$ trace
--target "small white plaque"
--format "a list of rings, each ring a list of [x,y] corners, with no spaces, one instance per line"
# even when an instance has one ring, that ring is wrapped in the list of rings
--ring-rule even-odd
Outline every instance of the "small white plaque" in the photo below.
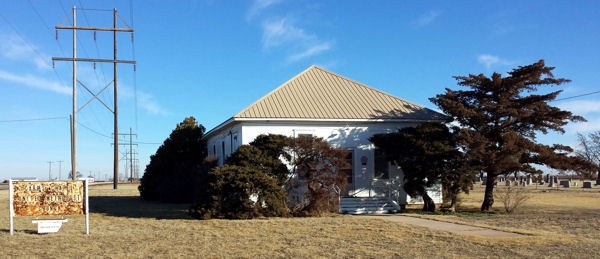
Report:
[[[38,233],[53,233],[58,232],[64,222],[68,222],[67,218],[66,220],[33,220],[32,223],[34,223],[38,224]]]

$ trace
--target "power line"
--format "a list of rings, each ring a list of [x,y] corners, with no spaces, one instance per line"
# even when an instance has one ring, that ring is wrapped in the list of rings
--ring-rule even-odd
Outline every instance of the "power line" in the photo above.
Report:
[[[19,122],[37,121],[48,120],[69,119],[68,118],[68,117],[63,116],[61,117],[54,117],[40,118],[22,119],[4,120],[0,120],[0,123],[4,123]]]
[[[79,37],[78,39],[77,37],[77,42],[78,42],[83,51],[85,56],[89,58],[90,56],[87,51],[82,42]],[[65,8],[61,0],[58,1],[62,8],[66,16],[69,16],[69,13],[67,13]]]
[[[141,144],[156,145],[160,145],[163,143],[158,143],[142,142],[137,141],[132,143],[137,144]]]
[[[137,88],[137,74],[136,69],[134,64],[134,73],[133,77],[134,91],[134,104],[135,126],[137,132],[138,130],[138,109]],[[130,13],[130,20],[131,28],[134,29],[133,8],[133,1],[131,0],[129,1]],[[135,42],[132,33],[132,41],[131,39],[132,47],[132,59],[136,61],[135,52]]]
[[[89,10],[84,8],[80,0],[77,0],[80,6],[81,6],[80,10],[82,10],[82,13],[87,24],[90,26],[90,22],[89,22],[87,14],[86,14],[85,10]],[[94,42],[97,55],[100,56],[99,49],[95,38],[94,41]],[[104,81],[105,82],[106,82],[106,78],[105,75],[102,64],[100,67]],[[99,82],[98,78],[98,75],[96,74],[97,79]],[[96,33],[95,31],[94,33]]]
[[[594,91],[596,92],[592,92],[579,95],[572,96],[558,99],[552,100],[553,101],[560,101],[570,99],[586,96],[600,93],[600,91]]]
[[[77,123],[78,124],[83,127],[92,132],[100,136],[101,136],[111,139],[113,138],[109,136],[99,132],[85,125],[78,121],[76,121]]]
[[[31,1],[32,0],[28,0],[28,2],[31,7],[35,13],[42,22],[46,28],[50,31],[51,31],[51,29],[45,21],[40,14],[35,8]]]
[[[51,67],[51,66],[42,55],[38,52],[36,48],[33,47],[17,29],[13,24],[9,22],[7,18],[0,13],[0,18],[2,18],[17,35],[37,56],[49,67]],[[56,71],[57,70],[51,69],[55,72],[54,73],[60,82],[64,85],[65,85],[63,80],[62,79]]]
[[[34,12],[38,17],[42,23],[47,29],[50,32],[48,33],[52,33],[52,29],[51,28],[46,22],[37,10],[31,1],[32,0],[28,0],[28,2],[30,6]],[[59,41],[56,41],[57,45],[58,45],[59,49],[64,56],[64,51]]]

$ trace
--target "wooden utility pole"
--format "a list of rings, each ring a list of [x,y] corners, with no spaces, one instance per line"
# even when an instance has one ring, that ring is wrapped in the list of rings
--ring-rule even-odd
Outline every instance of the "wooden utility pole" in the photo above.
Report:
[[[70,127],[71,153],[72,178],[72,180],[76,180],[76,173],[75,168],[76,170],[75,163],[75,154],[74,145],[73,132],[73,128],[74,122],[73,124],[73,119],[72,115],[69,115],[70,121]]]
[[[117,90],[117,63],[118,62],[113,62],[114,72],[114,76],[113,80],[114,84],[114,144],[115,142],[113,153],[113,172],[114,174],[113,189],[118,189],[118,151],[119,147],[118,142],[118,113]],[[117,43],[116,28],[117,10],[115,7],[113,10],[113,29],[115,29],[113,32],[114,50],[114,54],[113,59],[116,61],[117,59]]]
[[[133,163],[132,140],[132,130],[130,126],[130,135],[129,133],[130,141],[130,173],[130,182],[134,183],[133,182]]]
[[[123,63],[136,64],[136,61],[122,60],[117,60],[117,32],[134,32],[133,28],[117,28],[117,8],[113,9],[113,27],[111,28],[77,26],[76,21],[76,12],[77,9],[74,5],[72,12],[73,26],[55,26],[56,29],[65,29],[73,31],[73,58],[59,57],[53,57],[52,61],[71,61],[73,65],[73,109],[71,127],[71,155],[72,177],[76,181],[76,123],[76,114],[94,99],[99,101],[110,111],[114,114],[114,144],[113,188],[117,190],[118,184],[118,150],[119,146],[118,139],[118,115],[117,80],[117,63]],[[76,58],[76,30],[113,31],[113,59]],[[76,73],[76,61],[89,62],[104,62],[113,63],[114,73],[113,81],[106,86],[99,92],[95,94],[84,85],[81,81],[77,80]],[[94,96],[90,100],[77,111],[76,104],[76,90],[77,82]],[[114,106],[112,110],[98,98],[98,95],[107,88],[110,84],[114,84]]]
[[[76,56],[76,30],[74,29],[72,30],[73,38],[73,59],[72,64],[73,68],[72,79],[73,77],[72,88],[72,109],[71,142],[71,156],[72,176],[72,180],[76,182],[76,160],[77,162],[76,153],[76,113],[77,115],[76,108],[76,99],[77,101],[76,94],[77,85],[76,60],[75,62]],[[72,11],[73,23],[73,27],[76,27],[76,9],[74,5]]]
[[[62,164],[63,161],[62,160],[58,161],[55,161],[59,163],[59,170],[58,179],[60,182],[61,178],[61,174]]]
[[[137,139],[137,134],[132,133],[132,129],[130,126],[130,131],[127,135],[127,133],[119,133],[119,135],[122,135],[129,136],[130,140],[131,141],[127,144],[128,143],[122,143],[118,145],[129,145],[130,148],[129,153],[126,152],[125,154],[133,154],[132,146],[133,148],[134,144],[135,146],[139,145],[137,143],[135,144],[133,143],[132,138],[134,136],[136,136]],[[130,182],[133,182],[133,157],[130,155],[129,159],[130,177]],[[125,158],[127,164],[127,155]],[[127,172],[125,170],[125,176]]]
[[[51,161],[46,162],[49,164],[49,181],[51,181],[52,180],[51,175],[51,166],[53,162]]]

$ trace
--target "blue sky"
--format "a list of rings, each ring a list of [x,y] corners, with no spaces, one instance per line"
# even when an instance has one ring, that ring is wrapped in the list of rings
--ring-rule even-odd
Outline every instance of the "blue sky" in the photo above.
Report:
[[[436,108],[427,100],[447,88],[457,89],[454,75],[505,73],[515,67],[544,59],[547,65],[556,67],[554,75],[571,79],[559,98],[599,91],[598,75],[600,70],[600,4],[594,1],[387,1],[310,1],[306,0],[208,1],[172,1],[0,0],[0,117],[0,179],[21,176],[48,177],[48,161],[63,160],[63,176],[70,170],[69,115],[71,111],[71,63],[57,61],[52,69],[51,56],[71,56],[72,40],[70,31],[59,31],[57,41],[54,26],[60,23],[73,6],[98,9],[117,9],[124,21],[135,28],[134,45],[128,32],[118,35],[118,59],[137,59],[136,74],[130,64],[119,65],[119,128],[122,133],[132,128],[138,135],[138,142],[161,143],[186,116],[194,116],[209,130],[309,66],[315,64],[363,83],[430,108]],[[101,178],[112,174],[112,114],[95,100],[78,114],[78,171]],[[587,118],[589,122],[568,125],[566,135],[552,134],[540,137],[540,142],[576,145],[576,133],[600,129],[600,95],[596,94],[554,103]],[[112,58],[112,34],[98,31],[96,42],[91,31],[78,32],[78,57]],[[91,89],[98,91],[112,80],[112,65],[79,63],[78,78]],[[85,26],[112,26],[111,12],[77,11],[77,24]],[[159,144],[140,144],[138,150],[142,171]],[[112,108],[112,86],[98,97]],[[78,86],[78,107],[92,96]],[[8,120],[60,117],[64,119],[7,123]],[[51,166],[54,178],[59,170],[56,163]],[[62,25],[70,25],[72,21],[68,18]],[[119,20],[119,27],[127,26]]]

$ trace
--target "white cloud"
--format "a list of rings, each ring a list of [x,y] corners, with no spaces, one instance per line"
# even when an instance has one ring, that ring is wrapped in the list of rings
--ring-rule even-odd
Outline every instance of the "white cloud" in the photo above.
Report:
[[[600,130],[600,117],[587,117],[588,122],[569,123],[566,128],[566,132],[569,134],[586,133]]]
[[[248,21],[252,20],[255,16],[259,15],[263,10],[277,3],[281,2],[281,0],[255,0],[250,8],[246,14],[246,18]]]
[[[513,63],[509,61],[501,58],[500,57],[488,54],[482,54],[477,57],[477,61],[480,63],[485,65],[487,69],[490,69],[492,66],[497,65],[510,65]]]
[[[315,38],[315,36],[307,34],[302,28],[299,28],[290,23],[287,18],[283,18],[279,20],[264,21],[263,26],[263,48],[267,48],[266,49],[279,46],[286,43],[291,43],[310,40]]]
[[[286,18],[275,20],[271,20],[263,22],[263,49],[270,49],[279,47],[288,49],[290,53],[287,58],[287,62],[294,62],[313,56],[320,54],[332,48],[333,44],[333,41],[325,41],[313,34],[307,32],[303,29],[295,25]]]
[[[142,109],[146,110],[150,113],[155,114],[164,115],[168,114],[167,110],[161,106],[153,95],[144,92],[138,91],[138,105],[140,105]]]
[[[600,112],[600,102],[596,101],[588,100],[572,100],[574,101],[570,101],[560,102],[557,106],[564,110],[570,111],[575,114],[578,115],[582,115],[590,113]]]
[[[72,88],[57,82],[31,75],[19,75],[2,70],[0,70],[0,79],[17,83],[38,89],[44,90],[66,95],[72,95]]]
[[[153,95],[142,91],[137,90],[137,104],[141,108],[152,114],[165,115],[169,113],[165,108],[161,106]],[[119,92],[121,96],[129,99],[135,99],[135,92],[130,86],[124,85],[120,83],[119,86]]]
[[[331,49],[332,45],[330,42],[322,42],[324,43],[320,43],[316,44],[301,52],[291,55],[288,59],[289,62],[293,62],[312,56],[317,55],[327,50]]]
[[[37,68],[42,69],[51,69],[50,65],[50,56],[47,55],[40,52],[37,47],[26,43],[20,38],[15,35],[0,35],[0,55],[8,59],[19,61],[24,61],[33,63]]]
[[[434,21],[442,14],[442,11],[438,10],[431,10],[423,14],[416,19],[414,23],[419,26],[425,26],[432,23]]]

